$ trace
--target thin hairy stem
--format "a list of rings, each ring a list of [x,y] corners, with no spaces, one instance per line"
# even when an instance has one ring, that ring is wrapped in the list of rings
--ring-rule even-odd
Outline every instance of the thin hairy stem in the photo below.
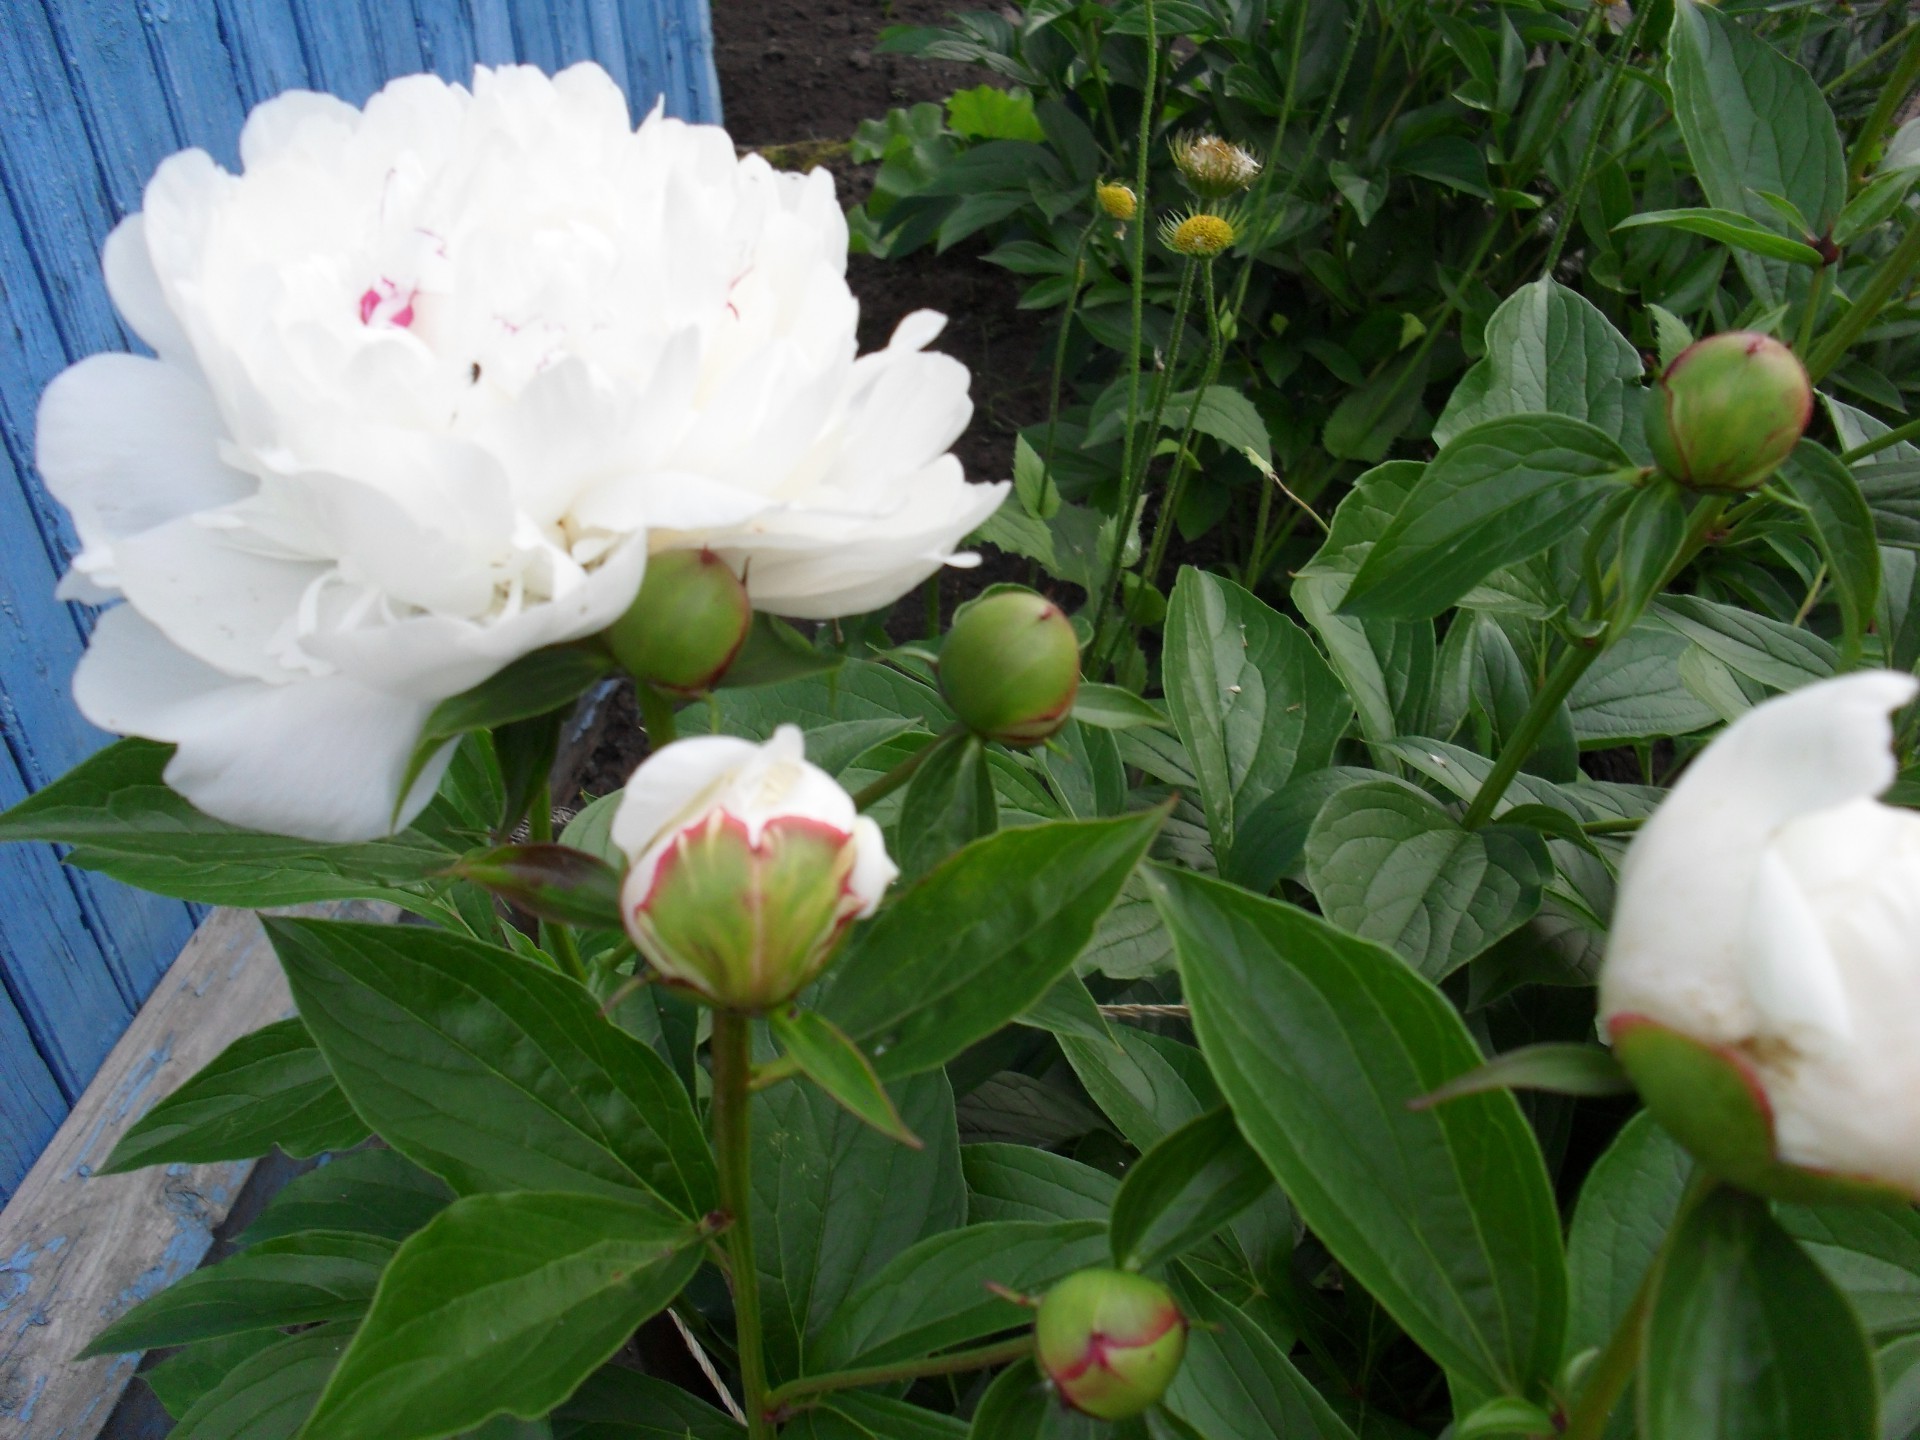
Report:
[[[1555,230],[1541,275],[1551,277],[1578,216],[1578,207],[1589,180],[1602,138],[1629,61],[1653,7],[1644,4],[1639,6],[1634,19],[1612,56],[1606,83],[1597,107],[1573,185],[1562,198],[1559,208],[1560,222]]]

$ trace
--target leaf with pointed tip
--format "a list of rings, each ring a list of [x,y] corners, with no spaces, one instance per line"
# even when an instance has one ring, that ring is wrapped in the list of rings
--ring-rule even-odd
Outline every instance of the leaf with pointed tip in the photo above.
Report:
[[[768,1019],[775,1037],[804,1074],[858,1119],[886,1135],[916,1149],[923,1143],[908,1130],[866,1056],[832,1022],[815,1012],[797,1010],[773,1012]]]
[[[1423,1110],[1464,1096],[1500,1089],[1535,1089],[1576,1096],[1603,1096],[1630,1092],[1634,1086],[1623,1068],[1606,1047],[1591,1044],[1547,1042],[1507,1051],[1457,1079],[1410,1103],[1410,1109]]]
[[[1223,1227],[1272,1188],[1273,1180],[1262,1161],[1241,1136],[1231,1112],[1223,1107],[1188,1123],[1165,1137],[1128,1170],[1112,1206],[1109,1237],[1114,1263],[1127,1270],[1146,1270],[1181,1255]]]

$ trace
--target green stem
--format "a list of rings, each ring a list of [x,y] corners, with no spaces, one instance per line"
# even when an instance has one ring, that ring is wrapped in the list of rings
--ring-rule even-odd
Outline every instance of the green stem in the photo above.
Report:
[[[965,727],[957,724],[918,750],[858,792],[853,797],[856,810],[863,812],[906,783],[946,739],[963,731]]]
[[[1157,98],[1159,46],[1153,0],[1144,0],[1146,69],[1142,91],[1142,107],[1138,125],[1135,189],[1137,207],[1131,234],[1130,281],[1130,322],[1128,358],[1128,398],[1121,471],[1123,493],[1132,474],[1139,392],[1143,322],[1147,228],[1150,220],[1148,188],[1150,149]],[[1105,574],[1099,577],[1099,594],[1093,598],[1092,632],[1097,646],[1110,592],[1117,582],[1127,523],[1124,507],[1117,524],[1116,552]]]
[[[569,977],[584,985],[588,984],[589,977],[574,937],[569,927],[559,922],[548,922],[545,928],[545,935],[551,953],[562,969]]]
[[[1798,356],[1806,356],[1812,345],[1814,330],[1825,296],[1830,267],[1823,264],[1817,268],[1810,282],[1801,318],[1793,348]]]
[[[770,1412],[783,1418],[796,1401],[838,1390],[882,1385],[932,1376],[948,1375],[989,1368],[1026,1358],[1033,1353],[1034,1340],[1030,1331],[1018,1337],[988,1345],[919,1360],[805,1377],[777,1388],[765,1399]]]
[[[1603,1440],[1609,1419],[1638,1367],[1651,1308],[1660,1286],[1675,1234],[1690,1213],[1714,1187],[1714,1180],[1697,1171],[1683,1195],[1661,1243],[1605,1349],[1592,1365],[1561,1440]]]
[[[1810,355],[1804,357],[1811,381],[1817,385],[1841,359],[1910,276],[1916,264],[1920,264],[1920,220],[1916,222],[1876,270],[1859,296],[1818,342]]]
[[[1266,536],[1271,517],[1272,499],[1276,484],[1270,481],[1262,485],[1256,515],[1256,523],[1242,583],[1245,589],[1252,591],[1256,583],[1259,563],[1266,541]]]
[[[1508,739],[1486,780],[1481,784],[1461,822],[1469,830],[1485,824],[1576,683],[1606,648],[1598,640],[1585,644],[1570,644],[1549,672],[1513,734]]]
[[[1845,452],[1841,458],[1846,464],[1851,464],[1895,445],[1920,437],[1920,417],[1896,427]]]
[[[1849,188],[1860,183],[1872,161],[1888,126],[1920,77],[1920,41],[1910,42],[1884,84],[1875,105],[1858,132],[1849,157],[1848,172]]]
[[[528,815],[529,837],[532,843],[541,844],[551,843],[554,838],[552,819],[552,801],[550,781],[543,779],[532,796]]]
[[[672,702],[670,698],[644,681],[636,681],[635,688],[650,752],[657,752],[677,739],[677,724]]]
[[[715,1010],[711,1044],[713,1092],[710,1121],[717,1163],[720,1203],[730,1220],[726,1238],[735,1313],[738,1359],[749,1440],[773,1440],[774,1428],[768,1417],[768,1388],[762,1339],[762,1323],[757,1265],[752,1237],[750,1119],[751,1047],[750,1018],[741,1013]]]
[[[1216,302],[1212,262],[1204,262],[1202,268],[1203,303],[1207,314],[1209,338],[1208,356],[1174,459],[1166,494],[1158,516],[1142,577],[1150,585],[1156,584],[1170,538],[1173,518],[1181,502],[1190,469],[1189,461],[1195,433],[1195,421],[1205,392],[1218,376],[1224,348],[1223,334]]]
[[[1081,289],[1081,272],[1087,248],[1098,221],[1097,217],[1082,230],[1075,250],[1069,274],[1072,282],[1060,324],[1051,371],[1048,422],[1042,458],[1043,463],[1040,514],[1046,515],[1048,499],[1055,493],[1053,469],[1066,357],[1074,315]]]
[[[1867,55],[1823,86],[1823,92],[1831,97],[1860,76],[1874,69],[1892,51],[1920,31],[1920,21],[1914,21],[1898,31]]]
[[[1551,240],[1548,254],[1541,272],[1543,277],[1550,278],[1564,249],[1566,240],[1578,218],[1578,207],[1590,177],[1601,139],[1629,60],[1653,7],[1645,4],[1639,6],[1633,22],[1612,56],[1606,85],[1597,107],[1573,186],[1563,197],[1560,207],[1560,222]]]

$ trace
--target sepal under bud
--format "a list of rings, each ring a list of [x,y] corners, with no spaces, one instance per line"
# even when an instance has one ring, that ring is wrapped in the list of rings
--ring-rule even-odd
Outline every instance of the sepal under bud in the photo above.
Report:
[[[1052,1288],[1040,1303],[1035,1328],[1037,1361],[1067,1405],[1101,1420],[1120,1420],[1139,1415],[1162,1398],[1185,1356],[1188,1323],[1167,1287],[1142,1276],[1114,1270],[1089,1268],[1068,1277]]]
[[[1033,591],[1011,587],[988,592],[960,609],[943,643],[938,665],[941,691],[961,721],[981,737],[1016,747],[1033,747],[1057,732],[1070,716],[1081,678],[1078,640],[1069,621],[1056,605]]]
[[[1683,485],[1701,490],[1736,491],[1756,489],[1792,451],[1812,417],[1812,386],[1804,368],[1790,348],[1758,332],[1728,332],[1701,340],[1681,352],[1658,380],[1645,412],[1647,441],[1661,470]]]
[[[744,585],[720,557],[705,549],[668,551],[650,558],[637,596],[626,612],[605,632],[606,644],[624,668],[638,680],[671,693],[689,695],[704,693],[720,680],[746,640],[752,620],[752,608]]]

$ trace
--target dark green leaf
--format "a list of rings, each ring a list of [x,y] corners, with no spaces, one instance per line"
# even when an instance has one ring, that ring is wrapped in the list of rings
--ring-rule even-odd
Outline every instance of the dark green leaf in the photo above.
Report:
[[[1588,422],[1616,440],[1626,440],[1632,412],[1628,403],[1628,384],[1639,379],[1644,368],[1638,351],[1588,299],[1548,277],[1520,287],[1492,313],[1485,332],[1486,356],[1460,380],[1434,428],[1434,442],[1444,446],[1465,430],[1487,420],[1518,413],[1553,413]]]
[[[1865,635],[1873,623],[1881,585],[1881,567],[1872,514],[1850,469],[1828,450],[1812,441],[1802,441],[1776,476],[1805,510],[1826,565],[1829,584],[1838,603],[1843,623],[1842,661],[1856,661]]]
[[[1092,1221],[1045,1224],[1006,1222],[969,1227],[929,1238],[901,1254],[845,1301],[808,1352],[811,1374],[905,1360],[1030,1323],[1030,1314],[987,1287],[991,1284],[1018,1293],[1041,1292],[1063,1276],[1106,1260],[1105,1224]]]
[[[1111,1428],[1062,1406],[1051,1385],[1041,1377],[1032,1362],[1022,1361],[1005,1369],[990,1385],[975,1411],[969,1435],[975,1440],[1106,1440]]]
[[[1437,981],[1517,928],[1538,909],[1545,884],[1555,873],[1543,839],[1528,828],[1498,824],[1467,831],[1421,791],[1401,782],[1381,781],[1343,787],[1324,803],[1309,833],[1305,848],[1308,882],[1328,919],[1358,936],[1390,946],[1422,974]]]
[[[1777,1212],[1781,1226],[1794,1236],[1845,1293],[1871,1335],[1880,1339],[1920,1331],[1920,1211],[1907,1207],[1834,1204],[1817,1206],[1782,1205]]]
[[[775,1011],[769,1017],[772,1031],[799,1070],[858,1119],[900,1142],[919,1149],[923,1143],[908,1130],[870,1063],[848,1037],[823,1016],[809,1010]]]
[[[1114,1203],[1110,1223],[1110,1245],[1115,1264],[1130,1270],[1149,1269],[1182,1254],[1223,1227],[1272,1188],[1273,1181],[1264,1164],[1242,1138],[1230,1111],[1221,1108],[1190,1122],[1165,1137],[1128,1170]]]
[[[219,1385],[228,1375],[259,1352],[277,1345],[286,1338],[279,1332],[271,1329],[236,1333],[187,1345],[157,1365],[141,1370],[140,1375],[170,1416],[179,1419],[202,1397]]]
[[[1339,683],[1304,631],[1242,588],[1205,571],[1185,566],[1177,578],[1168,617],[1162,664],[1169,711],[1192,764],[1218,857],[1229,856],[1242,820],[1295,776],[1327,765],[1353,711]]]
[[[1615,229],[1654,227],[1670,228],[1704,236],[1744,252],[1775,260],[1816,267],[1825,264],[1821,252],[1805,242],[1787,237],[1767,225],[1735,211],[1708,207],[1651,211],[1638,214],[1616,225]]]
[[[1113,1026],[1111,1041],[1089,1041],[1068,1037],[1060,1041],[1063,1052],[1090,1096],[1123,1135],[1136,1149],[1149,1150],[1175,1131],[1218,1106],[1221,1098],[1203,1057],[1192,1046],[1125,1025]]]
[[[598,856],[559,843],[508,845],[470,853],[458,860],[453,873],[541,919],[588,928],[617,930],[621,927],[620,872]]]
[[[1734,606],[1715,603],[1696,596],[1669,595],[1656,602],[1650,613],[1658,620],[1737,673],[1778,691],[1790,690],[1835,674],[1839,658],[1831,645],[1810,632]]]
[[[330,1381],[303,1435],[306,1440],[426,1440],[481,1423],[498,1414],[537,1417],[562,1401],[649,1317],[672,1299],[697,1268],[699,1230],[654,1206],[603,1195],[527,1191],[460,1199],[401,1247],[391,1264],[372,1308]]]
[[[892,850],[906,879],[918,878],[967,843],[993,833],[999,826],[998,806],[985,743],[972,733],[956,733],[935,741],[933,751],[911,778],[902,801]]]
[[[821,1413],[829,1414],[846,1423],[845,1440],[963,1440],[969,1431],[966,1422],[949,1415],[938,1414],[890,1397],[868,1391],[851,1390],[832,1396]]]
[[[279,1340],[243,1361],[193,1403],[169,1434],[169,1440],[294,1440],[353,1334],[349,1326],[336,1324],[317,1327]]]
[[[198,1163],[257,1158],[277,1146],[289,1155],[303,1157],[352,1146],[367,1137],[368,1127],[350,1107],[301,1021],[289,1018],[242,1037],[138,1120],[119,1141],[102,1170],[109,1174],[162,1163]]]
[[[743,1440],[745,1431],[725,1414],[681,1387],[613,1363],[593,1373],[553,1415],[554,1440]]]
[[[1097,1041],[1109,1040],[1109,1029],[1092,994],[1078,976],[1069,973],[1056,982],[1037,1002],[1017,1018],[1017,1023],[1061,1035],[1073,1035]]]
[[[1352,1432],[1287,1357],[1282,1348],[1245,1313],[1190,1280],[1179,1285],[1181,1304],[1196,1324],[1189,1334],[1187,1354],[1165,1398],[1164,1406],[1202,1440],[1351,1440]]]
[[[810,1086],[784,1085],[758,1094],[754,1101],[754,1236],[765,1312],[769,1368],[778,1381],[801,1373],[804,1348],[848,1296],[909,1245],[962,1224],[966,1214],[952,1093],[944,1072],[918,1075],[896,1085],[892,1093],[905,1124],[927,1143],[921,1151],[904,1147],[857,1120],[826,1095]]]
[[[1628,456],[1610,436],[1586,422],[1558,415],[1526,414],[1490,420],[1462,431],[1438,453],[1362,564],[1343,604],[1343,612],[1363,617],[1416,619],[1438,615],[1494,571],[1522,561],[1575,532],[1635,470]]]
[[[1124,730],[1142,726],[1169,728],[1170,720],[1151,703],[1119,687],[1088,682],[1081,685],[1075,699],[1072,717],[1081,724],[1111,730]]]
[[[1241,1126],[1307,1224],[1338,1260],[1436,1361],[1488,1393],[1521,1393],[1548,1380],[1558,1361],[1565,1318],[1566,1286],[1557,1212],[1538,1145],[1510,1094],[1476,1095],[1437,1110],[1414,1113],[1405,1104],[1479,1064],[1480,1056],[1452,1004],[1389,951],[1345,934],[1306,912],[1192,875],[1155,869],[1156,896],[1172,930],[1200,1044]]]
[[[294,1178],[275,1194],[256,1220],[240,1235],[239,1244],[248,1245],[305,1230],[349,1231],[402,1240],[426,1223],[455,1197],[442,1180],[390,1149],[373,1148],[333,1158],[316,1169]]]
[[[392,1241],[344,1232],[317,1231],[287,1236],[258,1244],[212,1267],[194,1271],[141,1303],[97,1335],[82,1354],[86,1356],[140,1351],[249,1331],[356,1318],[364,1313],[395,1247]]]
[[[1581,677],[1568,700],[1573,730],[1581,746],[1589,747],[1687,734],[1719,723],[1719,714],[1689,690],[1680,676],[1679,659],[1691,646],[1683,636],[1658,623],[1644,621],[1607,649]]]
[[[510,952],[422,927],[362,925],[273,918],[266,925],[307,1025],[349,1098],[389,1144],[465,1193],[506,1189],[561,1189],[624,1197],[655,1193],[689,1217],[705,1214],[716,1204],[712,1160],[685,1091],[655,1051],[607,1022],[590,994],[577,984]]]
[[[1766,1201],[1725,1188],[1712,1191],[1687,1216],[1672,1239],[1648,1326],[1642,1371],[1641,1418],[1646,1440],[1697,1440],[1704,1435],[1739,1440],[1878,1440],[1877,1383],[1865,1334],[1843,1295],[1771,1216]]]
[[[976,842],[952,857],[863,928],[830,979],[818,1009],[871,1054],[882,1077],[908,1075],[943,1063],[1030,1007],[1067,971],[1158,830],[1165,812],[1157,810],[1113,820],[1058,822],[1004,831]]]
[[[969,1196],[968,1217],[971,1224],[1014,1220],[1037,1221],[1096,1220],[1106,1218],[1119,1184],[1112,1176],[1064,1156],[1026,1146],[1000,1143],[984,1143],[962,1146],[961,1159]]]
[[[774,616],[756,611],[745,641],[719,682],[721,687],[736,688],[776,684],[830,671],[841,665],[841,657],[817,650],[793,625]]]
[[[1412,1109],[1426,1109],[1469,1095],[1500,1089],[1534,1089],[1575,1096],[1599,1096],[1629,1093],[1634,1086],[1610,1051],[1601,1045],[1564,1042],[1545,1042],[1504,1052],[1465,1075],[1412,1103]]]

